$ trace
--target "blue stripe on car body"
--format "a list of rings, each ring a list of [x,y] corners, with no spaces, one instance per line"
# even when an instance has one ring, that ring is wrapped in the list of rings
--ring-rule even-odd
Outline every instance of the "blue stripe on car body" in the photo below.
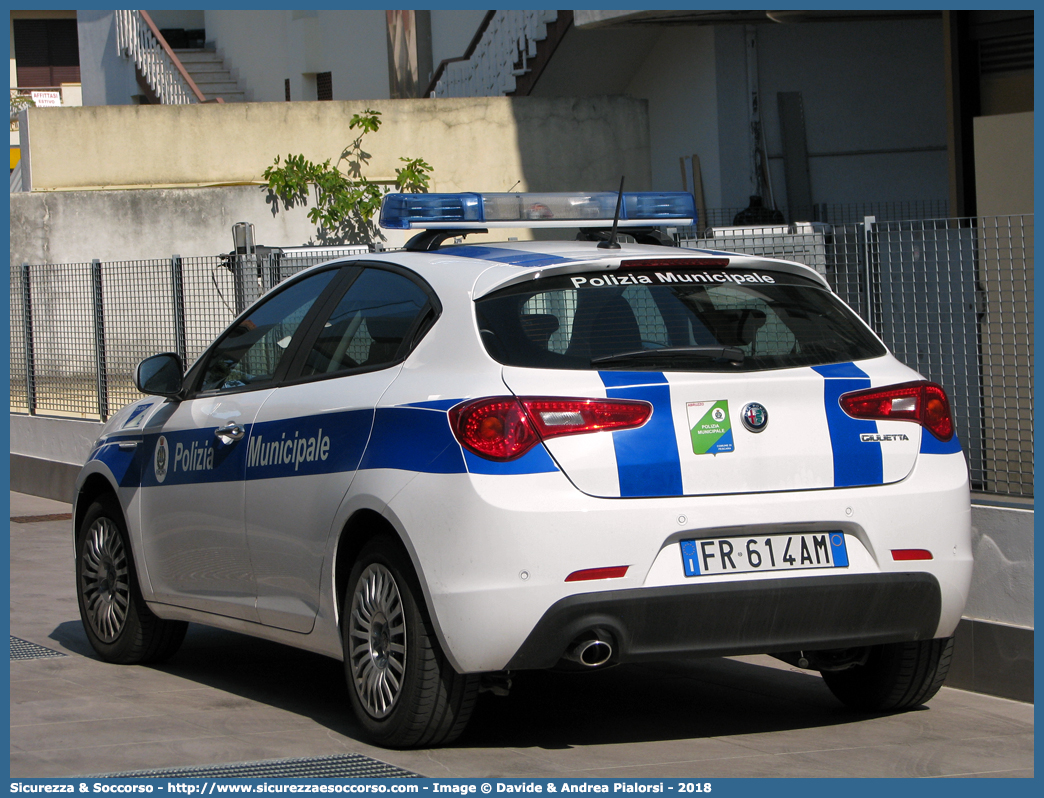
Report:
[[[96,448],[91,454],[89,460],[101,462],[109,469],[117,483],[120,487],[136,486],[139,480],[140,470],[140,462],[137,458],[142,447],[141,441],[133,450],[122,450],[119,446],[120,441],[132,441],[132,438],[112,438]]]
[[[683,494],[681,465],[671,407],[670,390],[665,374],[656,372],[628,372],[604,371],[599,374],[609,398],[640,400],[653,404],[653,413],[648,422],[640,428],[613,432],[613,442],[616,455],[621,498],[678,496]]]
[[[246,479],[281,478],[326,473],[353,471],[357,469],[373,425],[374,411],[360,409],[307,417],[273,420],[253,424],[249,435],[242,440],[247,445],[246,458]]]
[[[950,454],[959,453],[962,451],[960,443],[955,433],[949,441],[941,441],[926,429],[922,429],[919,452],[922,454]]]
[[[146,466],[140,483],[145,487],[150,487],[223,482],[242,480],[247,449],[247,435],[239,442],[225,444],[215,437],[216,427],[199,429],[167,431],[145,435],[142,444]],[[167,467],[162,483],[157,479],[155,467],[158,442],[161,437],[165,439],[167,448]]]
[[[459,445],[452,434],[444,411],[404,406],[378,409],[370,441],[359,469],[389,468],[428,473],[465,473],[466,469]]]
[[[226,445],[214,436],[215,428],[154,433],[147,436],[140,447],[147,465],[142,483],[147,487],[293,477],[383,468],[437,474],[481,474],[504,475],[547,473],[559,470],[542,443],[517,460],[498,462],[484,459],[463,450],[450,429],[445,408],[459,404],[459,398],[415,406],[409,405],[368,410],[355,410],[252,424],[241,441]],[[130,474],[137,482],[137,472],[128,470],[134,453],[122,453],[115,444],[101,447],[91,456],[106,463],[123,485]],[[162,484],[155,476],[155,453],[161,434],[167,441],[168,467]]]
[[[540,253],[494,247],[486,247],[478,245],[462,245],[443,250],[446,254],[454,256],[477,259],[523,267],[541,267],[556,264],[572,262],[573,259]]]
[[[598,372],[603,384],[606,388],[627,387],[661,384],[668,384],[665,374],[658,372],[602,371]]]
[[[466,450],[463,451],[465,463],[469,472],[473,474],[492,475],[518,475],[555,472],[559,469],[542,443],[534,447],[521,457],[514,460],[504,462],[488,460]]]
[[[434,410],[440,410],[445,411],[450,409],[464,400],[456,397],[455,399],[446,399],[412,403],[403,406],[407,407]]]
[[[877,433],[877,424],[872,421],[855,419],[847,415],[840,406],[839,399],[842,394],[871,387],[870,377],[852,362],[812,367],[814,371],[824,377],[824,401],[833,457],[834,487],[841,487],[883,484],[883,458],[880,443],[860,441],[860,435],[864,433]]]

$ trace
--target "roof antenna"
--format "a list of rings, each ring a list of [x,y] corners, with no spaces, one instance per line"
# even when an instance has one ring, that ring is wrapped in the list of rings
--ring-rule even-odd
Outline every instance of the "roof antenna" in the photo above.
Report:
[[[597,248],[615,249],[619,249],[620,245],[616,241],[618,223],[620,216],[624,182],[624,176],[621,176],[621,181],[615,211],[613,224],[610,235],[608,239],[604,239],[597,244]]]
[[[511,193],[514,189],[514,188],[520,184],[521,180],[520,179],[516,181],[516,183],[511,186],[506,193]]]

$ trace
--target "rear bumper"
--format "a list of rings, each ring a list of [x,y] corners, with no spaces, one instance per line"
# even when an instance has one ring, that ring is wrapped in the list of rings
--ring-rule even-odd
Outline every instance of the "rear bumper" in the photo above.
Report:
[[[854,629],[874,632],[871,622],[883,624],[879,632],[909,639],[945,637],[953,633],[965,602],[972,569],[967,473],[963,455],[922,456],[910,477],[899,483],[878,487],[655,499],[598,499],[582,494],[559,472],[516,475],[415,474],[384,510],[410,551],[443,650],[459,673],[475,673],[519,667],[512,659],[529,650],[528,640],[541,638],[559,608],[573,601],[609,616],[627,630],[624,651],[667,657],[672,650],[684,654],[722,652],[791,651],[813,642],[826,649],[858,636],[847,631],[848,617],[836,605],[838,592],[813,590],[817,585],[876,584],[875,578],[918,574],[930,576],[940,605],[927,614],[905,615],[916,620],[913,626],[890,619],[888,609],[860,623],[861,606],[878,600],[873,589],[854,593]],[[849,563],[845,569],[721,574],[694,579],[684,575],[681,540],[841,529],[846,535]],[[722,621],[701,617],[690,621],[682,643],[673,644],[671,620],[679,612],[672,603],[658,604],[661,596],[705,597]],[[625,577],[595,581],[565,581],[576,570],[628,566]],[[617,595],[652,600],[649,610],[601,610],[596,603]],[[630,644],[635,611],[660,635]],[[932,560],[898,561],[891,551],[914,548],[931,551]],[[388,477],[361,471],[353,491],[371,480],[382,485]],[[907,597],[884,602],[903,618]],[[791,586],[813,591],[806,598],[789,597]],[[776,624],[784,607],[790,619],[777,633]],[[546,662],[549,656],[525,656],[524,662]],[[707,616],[699,602],[690,614]],[[556,622],[568,625],[574,616],[565,614]],[[755,632],[745,628],[748,618],[758,626]],[[717,623],[733,625],[716,633]],[[748,603],[733,609],[732,600]]]
[[[604,591],[567,596],[550,607],[509,662],[507,669],[533,669],[553,667],[577,637],[597,627],[613,637],[614,663],[692,655],[715,656],[840,648],[933,638],[938,627],[941,609],[940,582],[931,574],[914,572],[822,576]]]

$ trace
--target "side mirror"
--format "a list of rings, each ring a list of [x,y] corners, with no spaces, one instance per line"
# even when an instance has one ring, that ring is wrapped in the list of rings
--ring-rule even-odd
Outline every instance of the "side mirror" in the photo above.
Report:
[[[180,393],[183,386],[183,367],[181,359],[176,353],[162,353],[145,359],[139,363],[135,376],[135,384],[138,390],[145,394],[176,398]]]

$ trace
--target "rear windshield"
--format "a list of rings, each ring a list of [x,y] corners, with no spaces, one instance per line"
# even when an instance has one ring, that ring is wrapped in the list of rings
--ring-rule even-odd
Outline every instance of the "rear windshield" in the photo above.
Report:
[[[481,336],[488,353],[501,364],[524,367],[585,370],[625,370],[752,371],[816,365],[873,358],[886,354],[883,346],[836,296],[812,281],[794,275],[756,271],[687,269],[683,270],[592,272],[543,278],[510,287],[476,301],[476,310]]]

